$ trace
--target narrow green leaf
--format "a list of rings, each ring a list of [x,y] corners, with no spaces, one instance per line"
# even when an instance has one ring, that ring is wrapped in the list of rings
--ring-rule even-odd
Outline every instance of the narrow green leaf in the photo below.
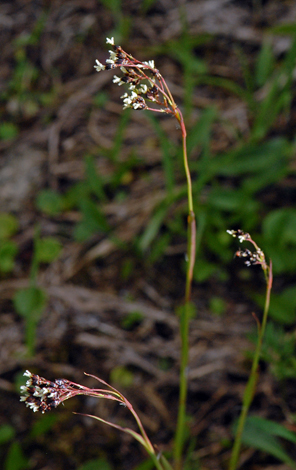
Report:
[[[83,218],[82,222],[77,226],[80,227],[80,232],[77,233],[78,227],[76,230],[75,235],[78,240],[77,235],[80,235],[84,233],[89,236],[90,235],[97,232],[105,232],[109,231],[109,226],[104,215],[97,204],[87,197],[83,197],[79,202],[79,207],[83,214]]]
[[[26,459],[20,446],[18,442],[14,441],[9,448],[7,456],[4,465],[4,470],[22,470],[27,469],[29,468],[27,459]]]
[[[164,171],[165,175],[166,187],[169,194],[172,194],[175,185],[174,170],[174,164],[173,166],[174,158],[173,147],[172,143],[168,138],[165,133],[162,129],[158,120],[151,114],[149,114],[148,117],[149,120],[152,124],[157,135],[159,139],[162,150],[162,158]]]
[[[267,419],[256,416],[253,416],[249,418],[249,419],[253,425],[257,427],[265,432],[274,436],[277,436],[285,439],[288,440],[293,443],[296,444],[296,433],[289,430],[284,426],[278,423],[271,420],[267,420]]]
[[[154,239],[158,233],[161,226],[163,222],[168,209],[167,204],[163,205],[165,206],[160,206],[157,211],[150,220],[145,230],[138,243],[139,248],[143,252],[145,252]]]
[[[86,157],[85,158],[85,170],[87,181],[94,195],[95,194],[99,199],[100,200],[104,200],[107,198],[106,197],[102,180],[99,176],[96,169],[94,157],[90,155]]]
[[[275,60],[271,38],[268,37],[264,40],[259,54],[257,58],[256,66],[255,71],[256,84],[260,87],[264,85],[274,69],[275,64]]]
[[[196,121],[195,125],[191,128],[189,134],[188,132],[187,145],[188,155],[190,155],[195,147],[199,145],[203,146],[208,143],[210,136],[212,125],[217,116],[217,112],[215,108],[209,108],[202,112],[202,113],[198,120]]]
[[[259,418],[253,417],[248,417],[246,421],[244,431],[243,430],[242,442],[246,445],[257,449],[265,452],[273,456],[287,464],[292,468],[296,470],[296,464],[289,456],[275,435],[279,435],[278,433],[279,431],[277,426],[277,434],[274,433],[275,428],[270,424],[268,428],[266,421]]]

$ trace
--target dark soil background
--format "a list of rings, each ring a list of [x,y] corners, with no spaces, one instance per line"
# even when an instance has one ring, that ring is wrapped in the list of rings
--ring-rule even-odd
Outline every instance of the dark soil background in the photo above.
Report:
[[[111,403],[82,397],[70,400],[53,412],[56,420],[45,432],[32,434],[32,427],[41,418],[20,403],[15,383],[26,369],[50,379],[61,377],[95,387],[95,381],[83,375],[84,371],[109,381],[123,392],[139,413],[151,441],[162,451],[171,451],[178,407],[179,333],[176,309],[182,302],[184,290],[184,256],[186,240],[179,237],[162,258],[151,265],[129,248],[137,235],[142,233],[165,189],[161,150],[153,128],[142,111],[132,111],[118,159],[124,163],[132,151],[141,158],[140,166],[124,172],[121,184],[126,198],[112,200],[112,190],[103,210],[114,232],[128,247],[124,250],[104,234],[93,235],[86,243],[79,243],[72,238],[73,225],[81,219],[80,211],[70,210],[54,217],[44,215],[36,207],[35,200],[41,189],[49,188],[64,192],[84,177],[84,156],[94,154],[98,173],[104,178],[114,171],[114,164],[100,149],[112,149],[122,113],[121,90],[112,84],[112,73],[94,73],[95,58],[103,62],[109,56],[106,41],[126,21],[127,34],[121,46],[142,60],[154,59],[150,51],[179,38],[182,32],[181,11],[186,14],[188,29],[191,35],[212,34],[214,39],[198,50],[212,72],[242,83],[242,72],[234,49],[239,45],[252,61],[263,40],[264,28],[296,20],[296,7],[293,1],[264,1],[210,0],[190,1],[158,0],[146,11],[140,0],[123,1],[121,16],[97,0],[1,1],[0,10],[0,41],[1,47],[0,92],[7,97],[0,102],[2,120],[14,123],[18,132],[15,138],[0,140],[0,211],[13,213],[19,219],[19,230],[15,237],[19,250],[13,274],[2,276],[0,284],[0,425],[9,424],[15,428],[15,438],[29,464],[7,468],[7,446],[1,446],[0,467],[7,470],[26,468],[34,470],[75,470],[89,460],[102,457],[115,469],[133,469],[146,459],[146,455],[131,438],[95,421],[74,415],[72,411],[93,414],[136,429],[126,410]],[[198,312],[191,324],[188,411],[191,433],[191,468],[225,469],[230,455],[231,427],[239,413],[250,364],[245,352],[254,349],[246,336],[254,327],[253,310],[260,316],[260,309],[245,296],[242,281],[237,276],[238,264],[235,260],[229,270],[227,282],[211,280],[193,287],[193,300]],[[48,304],[37,329],[36,354],[31,359],[26,356],[23,319],[15,312],[12,300],[15,290],[28,286],[33,247],[34,226],[39,222],[42,236],[55,235],[64,247],[58,261],[40,267],[38,282],[48,294]],[[270,373],[268,365],[262,363],[259,382],[252,409],[257,415],[274,420],[294,430],[290,415],[296,412],[295,380],[278,383]],[[243,136],[249,128],[246,106],[239,98],[218,88],[201,86],[193,90],[194,115],[214,104],[224,118],[230,120]],[[177,102],[182,104],[182,71],[178,63],[165,54],[157,54],[156,65],[168,81]],[[246,470],[284,470],[289,468],[264,453],[244,448],[239,467]],[[212,146],[214,151],[223,151],[235,144],[233,137],[218,126],[214,130]],[[161,115],[160,122],[173,141],[180,142],[180,136],[172,119]],[[209,307],[213,294],[224,300],[225,310],[222,316],[214,315]],[[32,67],[21,80],[15,72],[24,58]],[[288,48],[288,38],[280,37],[275,45],[279,55]],[[135,312],[141,312],[141,320],[126,327],[125,319]],[[265,289],[260,271],[256,270],[253,286]],[[104,105],[99,108],[95,99],[102,90],[108,95]],[[132,267],[127,278],[122,275],[129,262]],[[296,460],[296,450],[290,448],[289,452]]]

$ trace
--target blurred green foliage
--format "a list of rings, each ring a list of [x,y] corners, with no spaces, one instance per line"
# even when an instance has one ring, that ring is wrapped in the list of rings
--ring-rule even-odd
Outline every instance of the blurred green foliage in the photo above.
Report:
[[[284,380],[294,378],[296,377],[296,341],[294,332],[286,332],[282,326],[274,323],[275,322],[270,322],[267,326],[262,351],[262,359],[266,361],[275,377],[279,380]]]
[[[273,321],[269,321],[267,325],[263,343],[261,357],[269,366],[269,368],[273,375],[280,381],[285,381],[288,379],[294,379],[296,376],[296,344],[295,333],[290,331],[285,331],[284,326],[278,324]],[[255,331],[248,336],[250,340],[255,343],[257,334]],[[247,356],[252,360],[252,353],[248,351]]]
[[[149,48],[152,57],[167,55],[177,62],[182,70],[184,116],[188,121],[188,152],[193,179],[194,201],[197,218],[197,263],[194,275],[195,281],[204,282],[213,276],[222,281],[227,279],[227,269],[233,258],[233,244],[225,229],[239,228],[252,233],[268,257],[272,258],[274,274],[283,276],[294,275],[296,267],[296,210],[290,200],[282,201],[275,197],[269,204],[263,196],[266,192],[281,191],[287,178],[295,179],[295,168],[291,165],[295,152],[295,138],[277,130],[275,125],[279,118],[287,122],[295,95],[294,77],[296,50],[296,25],[286,24],[270,29],[271,34],[290,34],[291,45],[287,53],[279,58],[275,57],[271,39],[267,34],[253,66],[241,48],[236,48],[243,75],[243,83],[210,74],[207,60],[199,56],[198,51],[214,37],[210,35],[191,36],[184,25],[182,35],[176,40]],[[128,109],[121,117],[112,148],[99,150],[115,165],[113,174],[104,178],[96,172],[95,155],[85,156],[85,178],[68,189],[64,194],[49,189],[41,190],[36,199],[37,208],[48,217],[58,217],[64,212],[74,209],[80,213],[80,220],[73,228],[72,237],[82,244],[95,234],[113,238],[112,230],[103,209],[104,203],[125,197],[124,181],[128,180],[130,173],[139,163],[139,157],[132,153],[124,163],[118,158],[122,148],[124,132],[129,123],[130,113]],[[182,172],[181,150],[164,132],[158,119],[150,114],[146,117],[154,128],[161,148],[166,194],[156,207],[143,232],[131,242],[130,251],[151,264],[161,261],[170,245],[177,240],[186,239],[186,185],[180,176]],[[50,106],[56,95],[55,89],[44,92],[35,91],[40,72],[27,53],[27,47],[38,45],[47,17],[45,12],[36,23],[32,32],[20,35],[14,43],[14,71],[5,91],[0,93],[0,100],[11,108],[11,120],[5,117],[0,126],[0,140],[14,139],[19,135],[18,115],[27,118],[36,116],[40,106]],[[35,237],[29,287],[17,291],[14,298],[15,310],[26,322],[26,342],[29,354],[34,355],[37,326],[47,305],[47,294],[36,282],[41,263],[52,263],[61,253],[61,244],[53,237],[41,238],[38,233]],[[237,96],[246,103],[250,128],[249,136],[241,136],[231,123],[223,121],[217,109],[213,107],[204,110],[194,119],[193,90],[202,85],[221,88]],[[270,364],[273,372],[279,379],[295,378],[295,335],[271,324],[267,329],[262,358]],[[267,423],[250,419],[244,435],[244,443],[272,454],[290,466],[295,467],[276,437],[286,438],[295,444],[295,434],[286,434],[283,427],[275,429]],[[0,272],[4,275],[14,270],[18,247],[13,238],[18,229],[18,221],[13,215],[1,213],[0,218]],[[292,281],[282,292],[272,294],[270,314],[274,320],[285,325],[293,325],[296,318],[296,287]],[[15,436],[14,428],[7,425],[0,427],[0,445],[9,445],[4,459],[4,470],[21,470],[30,467]],[[115,24],[109,36],[114,35],[118,43],[128,39],[131,29],[131,19],[123,13],[123,3],[119,0],[101,0],[101,4],[112,12]],[[216,123],[223,124],[236,138],[236,144],[225,152],[213,152],[211,144]],[[34,437],[51,429],[55,421],[46,421],[47,415],[32,431]],[[107,461],[100,459],[85,463],[79,470],[99,468],[111,469]],[[223,299],[212,297],[210,308],[217,315],[223,314],[225,307]],[[142,319],[135,313],[123,320],[123,326],[129,328]],[[106,103],[106,94],[100,93],[94,99],[94,106],[101,107]],[[155,4],[154,0],[142,0],[142,11],[147,11]],[[132,256],[123,278],[130,275],[134,263]],[[262,298],[258,293],[254,296],[260,305]],[[122,379],[120,369],[114,375]]]
[[[36,333],[37,326],[47,305],[47,294],[45,290],[38,286],[38,274],[40,263],[51,263],[59,257],[62,249],[60,242],[55,237],[40,237],[40,228],[36,226],[35,234],[33,255],[31,264],[30,281],[29,287],[24,288],[17,290],[13,298],[14,306],[17,313],[24,318],[26,332],[25,334],[27,350],[29,356],[33,356],[35,351]]]
[[[18,252],[18,248],[17,243],[10,238],[18,231],[18,222],[17,218],[13,215],[8,213],[0,213],[0,272],[4,273],[8,273],[12,271],[14,267],[15,258]]]
[[[24,441],[19,441],[17,438],[17,434],[15,428],[9,424],[0,425],[0,457],[2,465],[1,468],[4,470],[26,470],[32,468],[32,464],[25,456],[25,450],[32,440],[41,442],[46,433],[50,432],[58,420],[58,416],[54,413],[38,416],[37,420],[35,421],[29,434]]]
[[[289,177],[293,178],[295,173],[291,164],[295,149],[295,141],[283,136],[268,135],[279,115],[287,115],[293,98],[292,75],[295,59],[296,41],[294,37],[290,49],[280,61],[275,58],[269,37],[264,40],[252,70],[242,51],[237,52],[241,63],[245,87],[230,81],[219,82],[216,78],[207,74],[207,67],[203,59],[196,58],[195,49],[213,39],[209,36],[191,37],[185,32],[178,42],[155,47],[152,53],[172,55],[184,71],[185,96],[192,96],[193,88],[202,83],[225,87],[247,102],[251,125],[249,136],[243,138],[238,135],[236,145],[226,152],[214,153],[211,144],[213,128],[217,122],[224,125],[215,107],[202,110],[197,120],[192,123],[192,98],[185,102],[186,113],[191,123],[188,130],[188,151],[193,179],[194,202],[197,219],[197,248],[198,260],[194,274],[195,281],[202,282],[213,276],[223,281],[228,276],[225,267],[231,262],[233,255],[233,245],[225,233],[227,228],[242,228],[256,235],[267,255],[272,257],[274,274],[292,273],[296,267],[296,241],[296,222],[295,209],[291,207],[275,207],[276,200],[269,207],[261,196],[264,192],[279,189],[284,179]],[[51,190],[44,190],[38,195],[37,206],[43,213],[54,216],[74,207],[81,212],[82,220],[74,227],[73,237],[82,242],[98,231],[112,237],[112,232],[101,209],[101,204],[110,200],[110,187],[113,199],[122,195],[122,180],[129,170],[137,166],[139,160],[131,155],[128,161],[120,163],[118,158],[122,145],[124,131],[129,122],[129,113],[123,113],[111,150],[101,149],[102,153],[116,163],[113,174],[105,179],[96,173],[94,156],[87,156],[85,160],[85,180],[76,184],[63,195]],[[181,236],[186,238],[186,207],[179,204],[186,198],[186,184],[176,177],[182,172],[181,149],[174,144],[163,130],[159,120],[150,113],[146,117],[155,129],[162,151],[166,194],[156,207],[143,232],[132,240],[136,253],[144,255],[147,262],[154,263],[161,259],[174,239]],[[178,204],[173,219],[170,215],[171,207]],[[262,88],[266,91],[259,100],[256,95]],[[257,236],[261,228],[263,234]]]
[[[118,366],[113,368],[110,372],[110,381],[113,386],[119,389],[123,387],[127,388],[132,386],[134,382],[134,374],[127,368],[122,366]]]
[[[13,139],[18,136],[19,131],[17,125],[11,122],[2,122],[0,125],[0,140],[9,140]]]
[[[97,469],[104,470],[112,470],[112,468],[110,464],[106,459],[102,458],[97,458],[99,459],[94,459],[84,463],[83,465],[78,468],[78,470],[99,470]]]
[[[296,464],[292,458],[291,458],[278,438],[284,439],[289,442],[293,443],[295,446],[296,440],[296,433],[292,432],[282,425],[270,420],[255,416],[251,416],[247,418],[242,440],[244,444],[255,449],[265,452],[273,456],[277,459],[283,462],[293,469],[296,469]]]

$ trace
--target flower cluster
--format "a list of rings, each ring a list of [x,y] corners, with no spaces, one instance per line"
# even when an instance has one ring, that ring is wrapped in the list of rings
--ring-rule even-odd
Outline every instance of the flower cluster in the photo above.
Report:
[[[140,419],[132,405],[120,392],[103,380],[93,375],[84,373],[103,384],[108,390],[100,388],[98,389],[92,389],[70,381],[65,379],[57,379],[54,381],[49,381],[44,378],[34,374],[27,370],[23,375],[29,378],[25,386],[21,386],[21,396],[20,401],[25,402],[26,406],[30,408],[35,412],[40,411],[44,413],[56,407],[61,403],[66,400],[77,395],[83,395],[112,400],[127,407],[134,417],[142,434],[136,432],[131,429],[123,427],[99,417],[87,414],[81,414],[84,416],[90,417],[133,436],[136,439],[146,448],[149,454],[155,455],[155,451],[144,429]]]
[[[37,375],[33,374],[27,370],[23,375],[29,377],[25,386],[21,386],[21,392],[23,395],[19,400],[25,402],[26,406],[32,409],[34,412],[39,411],[44,412],[56,407],[63,401],[68,398],[66,390],[68,385],[68,381],[64,379],[57,379],[53,382],[47,380]]]
[[[243,258],[249,258],[245,262],[246,266],[257,265],[261,265],[264,270],[267,266],[264,253],[252,239],[249,233],[246,233],[241,230],[227,230],[227,233],[234,237],[237,237],[241,243],[245,241],[248,241],[254,245],[255,251],[253,252],[248,249],[243,250],[239,249],[236,253],[236,256]]]
[[[30,408],[35,412],[40,411],[44,413],[56,407],[61,403],[66,400],[77,395],[84,395],[107,398],[114,400],[113,392],[109,392],[103,389],[92,389],[70,381],[66,379],[57,379],[53,382],[34,374],[27,370],[24,374],[24,376],[29,377],[25,386],[21,386],[21,396],[20,401],[25,402],[26,406]],[[93,376],[90,376],[107,385],[104,381]]]
[[[248,266],[260,264],[261,266],[262,262],[262,257],[263,251],[257,252],[258,251],[252,252],[248,249],[243,250],[239,249],[236,253],[236,257],[237,256],[241,258],[248,258],[245,262],[246,265]]]
[[[132,94],[124,93],[121,97],[124,103],[123,108],[131,107],[135,109],[143,109],[174,114],[170,107],[174,107],[174,102],[163,78],[156,68],[153,60],[146,62],[139,61],[129,54],[124,51],[121,47],[114,44],[114,38],[106,38],[106,42],[112,46],[112,50],[109,50],[109,57],[104,64],[97,60],[94,67],[97,72],[119,68],[123,74],[120,78],[115,74],[112,81],[119,86],[127,84]],[[147,105],[146,100],[154,102],[160,106],[160,109],[152,109]]]
[[[249,241],[251,238],[249,233],[246,233],[241,230],[236,230],[238,231],[232,230],[227,230],[227,233],[234,237],[235,238],[237,237],[241,243],[244,241]]]

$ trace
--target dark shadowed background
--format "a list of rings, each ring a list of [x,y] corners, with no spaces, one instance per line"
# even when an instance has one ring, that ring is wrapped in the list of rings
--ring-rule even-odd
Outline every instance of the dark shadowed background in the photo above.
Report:
[[[188,1],[166,0],[130,0],[2,1],[0,6],[0,151],[0,467],[6,470],[83,470],[148,469],[147,456],[130,437],[90,419],[75,415],[71,411],[93,414],[135,429],[127,410],[112,403],[84,397],[74,398],[47,415],[32,412],[19,402],[19,387],[26,369],[52,380],[61,377],[96,388],[95,380],[83,375],[83,371],[102,377],[122,391],[138,411],[151,441],[170,456],[177,414],[179,355],[178,309],[184,297],[187,206],[180,131],[172,117],[122,108],[123,90],[112,83],[113,71],[95,73],[95,58],[103,62],[109,57],[105,38],[115,36],[115,42],[140,60],[154,59],[185,116],[197,222],[197,256],[193,292],[194,311],[190,329],[190,351],[188,413],[189,428],[186,469],[225,469],[229,458],[235,420],[239,414],[243,392],[250,368],[256,328],[252,312],[261,317],[265,285],[262,271],[256,266],[247,269],[241,259],[233,259],[239,245],[225,230],[239,228],[250,233],[274,265],[274,289],[260,369],[260,376],[251,414],[276,422],[295,432],[296,401],[295,396],[296,241],[295,80],[296,37],[296,6],[294,1],[266,0],[210,0]],[[296,460],[295,442],[271,439],[270,453],[255,448],[263,432],[250,427],[255,445],[243,447],[240,469],[288,470],[288,458]],[[278,445],[282,453],[274,454]]]

